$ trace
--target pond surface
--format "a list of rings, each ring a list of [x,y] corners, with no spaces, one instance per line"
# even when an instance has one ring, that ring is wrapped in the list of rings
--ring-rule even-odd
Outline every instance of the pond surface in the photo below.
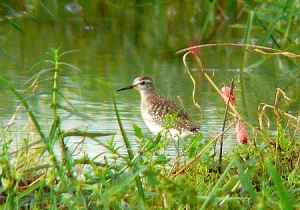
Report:
[[[179,19],[173,20],[171,15],[176,15],[176,9],[168,11],[160,20],[145,18],[152,8],[145,7],[145,11],[128,10],[125,17],[112,13],[90,19],[92,27],[88,31],[85,24],[79,17],[69,16],[61,21],[36,21],[28,17],[18,21],[20,30],[5,22],[1,23],[0,34],[0,73],[11,81],[20,90],[24,90],[25,85],[32,76],[50,66],[43,61],[51,58],[51,48],[59,48],[61,52],[72,51],[63,57],[61,61],[77,66],[76,71],[66,67],[61,69],[60,90],[68,101],[72,103],[78,112],[90,118],[82,117],[61,111],[63,118],[63,125],[65,129],[77,128],[85,130],[108,132],[117,132],[116,141],[121,145],[121,140],[112,103],[112,90],[118,89],[131,83],[136,76],[147,75],[152,77],[160,93],[168,98],[182,102],[196,124],[199,124],[205,137],[217,135],[221,130],[225,108],[223,102],[204,78],[194,68],[192,72],[197,81],[196,98],[201,107],[201,111],[192,104],[192,83],[185,71],[182,61],[182,55],[177,55],[176,51],[198,41],[201,34],[197,29],[199,25],[193,20]],[[243,60],[243,53],[242,49],[224,48],[204,48],[200,54],[207,70],[219,87],[230,84],[231,78],[235,79],[238,109],[244,118],[255,125],[257,124],[257,107],[262,102],[273,104],[274,96],[277,86],[281,88],[294,100],[285,107],[295,114],[299,109],[299,78],[295,76],[297,69],[296,65],[284,58],[277,57],[273,58],[249,53],[242,78],[240,72]],[[139,108],[140,99],[137,91],[130,91],[116,94],[117,102],[121,117],[132,144],[136,146],[133,128],[133,124],[139,126],[147,135],[151,135],[142,120]],[[30,103],[45,131],[50,127],[52,120],[50,105],[51,78],[49,74],[43,74],[40,78],[34,93],[25,93]],[[0,100],[0,121],[3,128],[15,112],[19,103],[11,93],[5,87],[1,85]],[[219,29],[216,34],[209,42],[243,42],[243,28],[228,28]],[[25,111],[21,110],[17,115],[14,125],[9,130],[17,141],[21,141],[28,129],[28,119]],[[103,149],[92,141],[86,140],[83,150],[92,157],[98,155]],[[229,151],[236,144],[234,136],[231,131],[226,135],[225,146]],[[69,106],[66,102],[62,101],[62,105]],[[69,144],[77,139],[69,139]],[[104,141],[111,137],[103,137]]]

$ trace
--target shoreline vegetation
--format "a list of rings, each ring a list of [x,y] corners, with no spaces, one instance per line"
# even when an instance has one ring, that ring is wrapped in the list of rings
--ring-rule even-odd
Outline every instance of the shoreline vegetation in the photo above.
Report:
[[[41,63],[47,67],[33,75],[24,86],[24,89],[19,89],[4,75],[0,76],[1,87],[10,91],[19,103],[14,114],[9,122],[0,129],[0,209],[7,209],[221,209],[300,209],[300,112],[291,112],[286,105],[300,99],[278,87],[274,93],[273,104],[267,104],[263,100],[257,109],[256,123],[249,122],[235,103],[235,98],[244,101],[243,88],[244,76],[250,54],[258,54],[262,59],[273,57],[285,59],[294,65],[299,66],[298,30],[294,28],[299,21],[300,2],[290,0],[281,2],[273,1],[266,3],[250,3],[246,1],[232,0],[225,4],[212,0],[200,5],[207,9],[206,18],[201,19],[203,43],[215,36],[218,27],[224,21],[235,21],[234,27],[242,24],[244,35],[241,43],[222,42],[206,44],[194,44],[176,53],[182,57],[182,68],[193,85],[192,97],[194,105],[200,109],[196,95],[197,83],[194,74],[201,75],[219,98],[224,101],[224,113],[223,126],[219,133],[204,138],[200,133],[181,141],[176,157],[169,157],[165,150],[172,142],[166,135],[174,120],[172,116],[166,120],[166,130],[157,136],[146,136],[139,126],[134,125],[134,139],[129,139],[118,108],[118,98],[110,84],[102,82],[111,93],[118,128],[114,133],[98,132],[86,130],[63,130],[60,110],[85,118],[84,114],[80,113],[64,95],[60,85],[63,71],[77,71],[80,67],[64,61],[64,56],[72,52],[55,48],[50,50],[47,58]],[[24,16],[49,17],[54,20],[67,10],[79,17],[85,26],[89,26],[88,30],[94,30],[91,16],[98,10],[92,6],[97,5],[102,9],[108,7],[108,12],[116,10],[114,1],[96,1],[92,3],[80,1],[71,4],[65,1],[12,1],[6,0],[1,4],[0,23],[5,22],[18,31],[22,31],[13,15],[15,11],[25,11]],[[205,61],[201,56],[201,49],[206,48],[240,48],[242,59],[239,75],[232,79],[232,84],[218,84],[211,73],[205,71],[206,67]],[[49,106],[51,110],[51,125],[44,130],[29,100],[36,95],[36,88],[42,78],[49,78],[51,102]],[[10,131],[21,111],[28,114],[27,131],[19,144],[15,145],[14,136]],[[94,160],[85,155],[79,157],[74,154],[86,141],[92,141],[105,149],[108,153],[98,155]],[[230,129],[235,130],[237,139],[235,149],[224,155],[222,149],[223,138]],[[257,27],[263,31],[265,42],[253,44],[252,30]],[[115,142],[115,133],[120,133],[126,153],[120,153],[120,147]],[[67,147],[71,136],[81,140],[74,148]],[[173,6],[186,6],[189,11],[199,5],[195,3],[191,7],[176,2]],[[272,20],[266,14],[282,14]],[[159,11],[164,11],[166,5],[158,4]],[[131,141],[137,142],[137,149],[133,150]],[[236,85],[242,90],[240,94],[235,94]],[[268,23],[281,20],[279,26]],[[135,9],[142,13],[140,4]]]
[[[220,154],[211,153],[217,142],[221,140],[228,130],[241,120],[240,115],[234,105],[232,85],[225,95],[203,69],[202,62],[197,54],[189,49],[186,53],[191,53],[198,66],[200,72],[206,76],[207,80],[225,102],[226,108],[224,119],[224,126],[221,132],[214,137],[204,139],[201,134],[184,140],[181,152],[174,159],[165,154],[165,150],[171,142],[163,134],[153,138],[145,136],[140,128],[135,127],[135,136],[139,146],[137,151],[133,151],[122,122],[116,103],[114,98],[114,107],[120,131],[127,151],[127,155],[121,154],[112,137],[110,141],[103,143],[100,139],[116,134],[75,130],[64,131],[61,127],[61,120],[58,110],[62,109],[72,112],[76,112],[59,104],[64,99],[59,87],[60,73],[62,65],[71,68],[75,67],[61,60],[65,53],[60,53],[59,49],[52,49],[52,60],[46,60],[50,65],[48,71],[40,72],[33,77],[32,82],[29,86],[34,89],[34,84],[41,77],[46,74],[52,75],[51,106],[53,122],[47,134],[42,130],[38,120],[30,107],[30,102],[25,98],[24,93],[17,90],[5,79],[1,76],[1,83],[11,90],[27,113],[31,125],[28,133],[35,134],[25,138],[14,152],[13,136],[9,134],[8,130],[14,123],[15,115],[1,132],[1,204],[5,209],[23,208],[44,209],[42,208],[74,209],[113,208],[117,209],[132,208],[142,209],[147,208],[213,208],[224,207],[229,209],[242,207],[249,208],[274,208],[291,209],[299,207],[299,176],[300,154],[299,129],[299,118],[282,110],[280,105],[291,100],[281,89],[277,89],[273,104],[262,104],[258,114],[259,128],[245,121],[244,129],[251,133],[245,144],[236,147],[233,151],[226,155]],[[73,136],[82,138],[81,145],[87,139],[92,139],[105,148],[114,156],[113,160],[103,156],[105,161],[100,163],[85,156],[79,159],[73,157],[74,153],[66,145],[68,138]],[[275,119],[275,129],[269,128],[270,118]],[[170,122],[166,122],[166,133],[168,127],[172,128],[172,117]],[[55,151],[55,146],[61,150],[58,157]],[[188,63],[184,61],[186,71],[189,71]]]

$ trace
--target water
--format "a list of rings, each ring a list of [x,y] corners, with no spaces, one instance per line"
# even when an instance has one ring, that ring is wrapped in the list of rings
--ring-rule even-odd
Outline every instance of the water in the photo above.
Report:
[[[93,27],[89,30],[85,30],[86,22],[79,16],[70,15],[59,21],[34,21],[29,18],[18,21],[20,32],[10,24],[3,22],[0,28],[0,69],[1,75],[10,79],[20,90],[24,89],[24,85],[34,74],[47,67],[47,64],[37,64],[50,57],[49,53],[51,48],[60,48],[61,52],[72,50],[73,52],[64,56],[62,60],[75,66],[80,70],[72,70],[62,69],[60,87],[63,94],[79,112],[90,118],[86,119],[61,111],[64,129],[78,128],[84,130],[107,132],[116,132],[116,141],[122,146],[111,98],[112,91],[130,84],[136,76],[147,75],[153,77],[156,85],[162,95],[178,101],[178,96],[195,122],[199,124],[205,137],[215,135],[221,131],[224,112],[224,104],[204,78],[195,70],[193,74],[197,81],[196,98],[201,107],[200,111],[192,104],[192,83],[185,71],[182,61],[182,55],[177,55],[176,51],[197,40],[200,35],[197,23],[192,21],[185,25],[184,20],[172,21],[167,19],[174,15],[178,15],[176,8],[171,8],[161,21],[145,19],[145,14],[151,11],[151,6],[145,5],[144,11],[128,9],[126,19],[117,14],[112,13],[105,16],[100,15],[89,19]],[[235,78],[238,109],[244,118],[257,126],[257,107],[261,102],[273,103],[276,88],[280,87],[292,98],[297,99],[285,107],[295,113],[299,108],[299,95],[296,90],[299,89],[299,79],[293,76],[297,68],[292,62],[280,57],[269,58],[257,55],[250,54],[242,79],[239,72],[243,58],[241,49],[208,48],[200,51],[201,57],[209,73],[220,87],[225,84],[229,85],[232,78]],[[151,135],[142,120],[139,108],[139,95],[134,90],[117,94],[117,102],[121,117],[132,144],[136,146],[132,124],[139,126],[147,135]],[[51,124],[50,96],[51,84],[49,75],[43,75],[36,90],[37,95],[29,100],[46,132]],[[0,121],[2,126],[6,125],[14,113],[19,103],[11,93],[1,84],[0,101]],[[16,141],[21,141],[23,136],[27,131],[28,117],[22,109],[18,114],[14,125],[8,130],[15,136]],[[240,42],[243,38],[243,31],[237,28],[233,28],[218,32],[211,42]],[[86,140],[82,151],[93,157],[104,151],[104,149],[91,140]],[[231,130],[226,136],[225,145],[227,151],[237,144]],[[70,139],[67,144],[71,145],[79,139]],[[103,82],[111,84],[112,89],[105,86]],[[102,137],[103,142],[111,137]],[[244,88],[242,93],[242,84]]]

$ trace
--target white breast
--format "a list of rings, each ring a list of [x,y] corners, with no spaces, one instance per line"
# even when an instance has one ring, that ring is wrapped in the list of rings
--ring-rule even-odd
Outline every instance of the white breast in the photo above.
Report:
[[[152,116],[147,112],[142,112],[142,116],[144,121],[146,125],[152,133],[156,135],[162,130],[162,126],[157,121],[153,120]]]
[[[158,122],[154,120],[148,112],[142,112],[142,116],[144,121],[146,125],[153,134],[156,135],[163,129],[162,125],[158,123]],[[171,129],[167,131],[167,136],[174,139],[175,139],[179,138],[177,137],[184,138],[191,135],[193,133],[189,131],[184,131],[180,132],[179,130],[175,129]]]

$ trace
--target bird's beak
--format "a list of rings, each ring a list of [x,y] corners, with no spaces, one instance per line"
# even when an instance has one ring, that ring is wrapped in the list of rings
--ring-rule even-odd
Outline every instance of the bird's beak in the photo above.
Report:
[[[118,92],[131,89],[135,87],[135,85],[132,85],[125,87],[117,90],[117,92]]]

